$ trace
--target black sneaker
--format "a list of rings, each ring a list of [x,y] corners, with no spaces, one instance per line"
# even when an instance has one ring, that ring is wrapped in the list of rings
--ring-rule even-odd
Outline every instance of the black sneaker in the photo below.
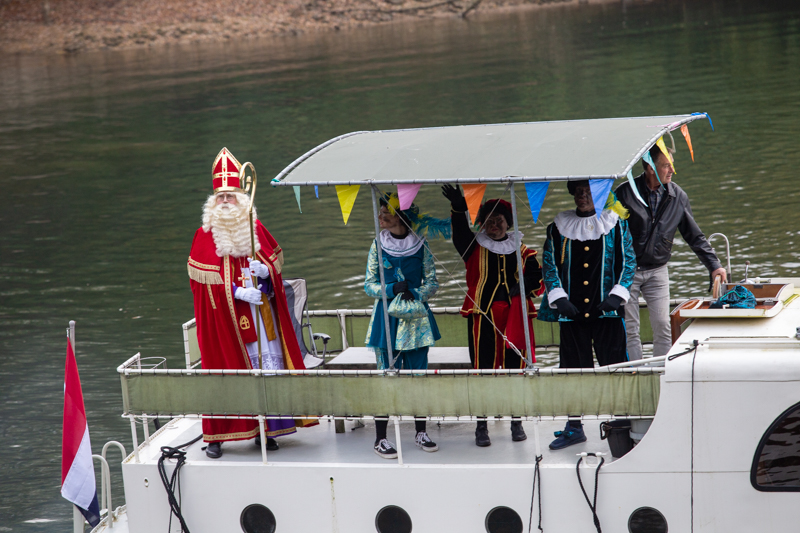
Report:
[[[425,431],[416,433],[415,444],[426,452],[437,452],[438,448],[437,444],[432,441],[429,437]]]
[[[220,458],[222,455],[221,442],[212,442],[207,445],[206,453],[207,457],[214,459]]]
[[[491,445],[491,443],[488,432],[488,428],[485,424],[478,426],[475,432],[476,440],[476,445],[480,447],[487,447]]]
[[[386,459],[396,459],[398,455],[396,450],[391,442],[384,438],[377,441],[374,446],[374,450],[377,455]]]
[[[512,441],[523,441],[527,439],[527,436],[522,426],[522,421],[511,421],[511,427]]]

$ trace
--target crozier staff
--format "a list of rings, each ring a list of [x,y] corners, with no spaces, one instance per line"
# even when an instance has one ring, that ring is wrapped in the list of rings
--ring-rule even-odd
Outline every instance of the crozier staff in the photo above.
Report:
[[[212,167],[213,192],[203,207],[202,227],[196,231],[187,265],[194,302],[194,309],[203,369],[245,369],[258,368],[259,354],[256,321],[260,321],[262,370],[291,369],[305,369],[289,313],[281,275],[283,253],[279,245],[258,219],[253,207],[256,257],[252,258],[251,229],[249,215],[250,198],[244,193],[239,175],[241,165],[224,147],[217,156]],[[250,439],[259,435],[259,426],[256,420],[203,418],[203,439],[209,444],[205,453],[212,459],[222,456],[221,442]],[[267,449],[278,450],[274,437],[296,432],[295,421],[290,419],[267,420]],[[257,279],[257,286],[253,286],[251,275]]]

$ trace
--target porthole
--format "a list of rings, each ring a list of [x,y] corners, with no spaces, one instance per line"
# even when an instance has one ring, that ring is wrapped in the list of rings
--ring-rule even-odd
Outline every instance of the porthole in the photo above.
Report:
[[[381,509],[376,516],[375,523],[378,533],[410,533],[412,530],[412,522],[408,513],[400,507],[394,505],[390,505]]]
[[[631,515],[628,522],[628,528],[630,533],[668,533],[668,528],[667,521],[661,512],[656,509],[649,507],[643,507],[634,511]]]
[[[240,524],[244,533],[274,533],[276,530],[276,521],[274,516],[270,509],[260,504],[251,504],[242,511],[240,518]]]
[[[500,506],[493,509],[487,513],[485,524],[486,531],[489,533],[523,533],[523,524],[521,519],[517,512],[510,508],[504,506]]]
[[[800,404],[795,404],[779,416],[768,429],[763,436],[756,450],[751,468],[751,484],[756,490],[768,492],[775,491],[800,492]]]

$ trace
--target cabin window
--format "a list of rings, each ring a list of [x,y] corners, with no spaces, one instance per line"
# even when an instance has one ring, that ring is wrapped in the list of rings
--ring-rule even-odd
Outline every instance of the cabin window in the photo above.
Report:
[[[751,483],[756,490],[763,491],[777,491],[800,492],[800,402],[788,409],[777,418],[763,436],[756,451],[751,470]]]

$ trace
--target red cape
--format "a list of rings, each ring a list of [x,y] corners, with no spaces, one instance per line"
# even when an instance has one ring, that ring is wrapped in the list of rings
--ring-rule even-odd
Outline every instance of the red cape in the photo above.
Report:
[[[251,363],[244,343],[257,341],[255,324],[248,304],[233,298],[234,286],[244,286],[241,269],[248,266],[247,257],[218,257],[211,231],[206,232],[201,228],[196,231],[187,265],[194,299],[194,309],[203,369],[251,369]],[[283,347],[285,370],[305,369],[290,315],[283,286],[281,273],[283,254],[281,248],[261,222],[256,222],[256,235],[261,248],[256,257],[269,268],[274,294],[273,302],[277,315],[273,319]],[[251,439],[258,433],[258,421],[243,419],[202,419],[205,442]],[[264,306],[269,305],[264,298]]]

